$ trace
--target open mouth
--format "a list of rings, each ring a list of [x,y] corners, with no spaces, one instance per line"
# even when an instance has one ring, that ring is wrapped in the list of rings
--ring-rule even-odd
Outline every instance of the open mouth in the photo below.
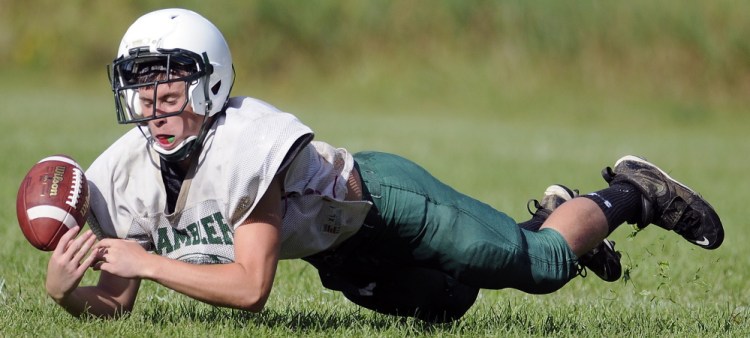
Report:
[[[167,146],[173,144],[175,140],[175,136],[173,135],[158,135],[155,137],[159,144],[163,146]]]

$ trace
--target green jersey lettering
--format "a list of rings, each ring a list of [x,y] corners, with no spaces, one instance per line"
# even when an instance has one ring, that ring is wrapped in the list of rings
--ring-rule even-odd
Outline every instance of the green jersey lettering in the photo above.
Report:
[[[166,228],[158,228],[158,241],[156,249],[157,253],[162,254],[169,253],[173,251],[173,247],[168,237]]]
[[[199,229],[197,224],[195,223],[190,223],[186,228],[190,234],[190,236],[192,239],[192,245],[195,245],[200,244],[200,240],[201,238]]]
[[[232,227],[228,225],[220,212],[216,212],[208,216],[202,218],[197,222],[191,223],[181,229],[179,229],[169,226],[159,227],[154,235],[155,245],[154,251],[158,254],[165,256],[170,254],[178,250],[186,250],[182,257],[187,257],[191,255],[195,255],[207,249],[203,248],[189,249],[190,246],[213,245],[233,245],[233,231]],[[210,259],[212,261],[223,262],[228,259],[217,256]],[[207,252],[203,255],[214,256]]]
[[[220,229],[222,233],[224,243],[228,245],[232,245],[233,243],[233,232],[231,228],[229,226],[224,220],[223,216],[219,213],[218,212],[214,214],[214,217],[219,225]]]
[[[174,238],[174,243],[173,250],[177,250],[181,248],[183,246],[189,246],[191,241],[190,236],[186,230],[179,230],[172,228],[174,230],[172,231]]]
[[[217,234],[217,229],[210,224],[214,223],[214,219],[213,215],[211,216],[205,217],[201,219],[201,223],[206,233],[208,243],[213,244],[223,244],[222,239],[216,236]]]

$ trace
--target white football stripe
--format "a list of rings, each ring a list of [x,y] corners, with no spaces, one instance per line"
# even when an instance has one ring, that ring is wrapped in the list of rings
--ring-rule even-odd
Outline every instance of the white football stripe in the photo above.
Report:
[[[82,170],[82,169],[78,163],[69,158],[61,156],[52,156],[42,159],[37,163],[41,163],[47,161],[59,161],[67,163],[73,165]]]
[[[78,225],[78,224],[74,217],[69,213],[63,209],[53,206],[45,205],[37,206],[27,209],[27,213],[29,220],[34,220],[40,218],[49,218],[54,219],[60,222],[65,224],[69,228],[71,228]]]

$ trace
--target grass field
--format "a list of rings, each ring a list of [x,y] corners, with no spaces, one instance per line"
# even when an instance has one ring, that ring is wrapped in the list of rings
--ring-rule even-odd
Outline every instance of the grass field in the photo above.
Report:
[[[386,94],[382,110],[373,106],[342,105],[328,89],[349,98],[365,94],[358,89],[330,88],[284,100],[286,93],[241,86],[240,91],[254,92],[297,114],[319,132],[317,137],[353,150],[377,149],[399,153],[420,162],[440,178],[520,219],[526,217],[525,201],[539,196],[548,183],[563,182],[587,192],[604,186],[598,171],[625,153],[639,153],[656,161],[677,178],[690,183],[714,204],[726,225],[727,241],[719,250],[707,252],[683,241],[679,236],[651,227],[630,238],[631,231],[625,226],[613,235],[623,253],[629,279],[607,285],[595,277],[577,278],[559,292],[545,296],[531,296],[512,290],[482,291],[479,300],[462,321],[449,325],[429,326],[416,321],[383,316],[353,306],[341,296],[322,288],[313,269],[299,261],[282,261],[268,309],[257,315],[206,306],[149,282],[143,285],[136,310],[128,318],[116,322],[74,319],[55,306],[45,295],[43,283],[48,254],[34,250],[25,240],[16,226],[13,205],[19,180],[35,160],[52,153],[67,153],[86,165],[126,129],[115,125],[107,88],[84,84],[74,88],[55,82],[38,88],[4,86],[1,91],[10,99],[0,111],[4,128],[0,150],[6,159],[0,165],[0,235],[6,240],[0,249],[0,336],[73,336],[271,336],[276,335],[335,336],[407,336],[438,335],[499,336],[532,335],[599,336],[744,336],[750,333],[748,262],[748,236],[744,229],[747,159],[748,146],[743,133],[748,121],[740,112],[716,108],[684,120],[668,102],[631,102],[604,96],[578,104],[583,97],[550,94],[544,106],[519,93],[493,111],[481,108],[474,112],[461,112],[461,95],[446,98],[443,108],[420,108],[421,103],[405,102]],[[83,283],[94,283],[97,275],[91,271]]]
[[[299,261],[282,261],[267,308],[260,315],[216,308],[195,301],[150,282],[143,283],[134,313],[118,321],[71,318],[45,295],[44,282],[48,253],[37,251],[22,237],[14,215],[15,198],[20,180],[34,162],[50,154],[66,153],[85,166],[128,128],[116,125],[111,97],[101,64],[94,75],[73,72],[50,78],[4,66],[0,70],[0,155],[0,237],[0,336],[180,336],[318,336],[322,337],[401,336],[561,336],[750,337],[750,235],[746,230],[750,143],[747,139],[747,67],[745,47],[718,48],[704,64],[700,53],[683,46],[696,44],[711,49],[722,27],[730,29],[728,41],[748,32],[746,21],[728,0],[714,5],[688,0],[676,15],[669,5],[653,5],[654,18],[627,6],[602,5],[583,21],[588,31],[565,30],[564,41],[549,38],[566,25],[553,20],[549,26],[526,26],[513,41],[521,41],[535,31],[535,53],[513,55],[518,45],[484,49],[480,56],[467,51],[436,53],[437,42],[406,48],[410,52],[425,46],[430,56],[388,53],[354,59],[329,73],[335,58],[316,72],[304,70],[311,65],[295,59],[278,73],[255,79],[242,58],[236,61],[242,77],[233,93],[259,97],[297,115],[315,130],[317,138],[352,151],[373,149],[398,153],[418,162],[447,183],[498,208],[519,220],[527,218],[526,200],[539,197],[547,185],[560,182],[587,192],[606,186],[598,172],[624,154],[642,154],[703,194],[714,205],[724,222],[727,237],[722,248],[708,252],[654,226],[635,234],[627,225],[612,234],[622,255],[628,278],[607,284],[592,276],[575,279],[557,293],[538,297],[511,290],[483,290],[474,306],[460,322],[444,325],[427,325],[415,320],[383,316],[354,306],[337,293],[323,289],[313,268]],[[621,11],[618,20],[641,19],[634,53],[619,54],[618,46],[588,46],[581,55],[544,61],[543,54],[564,52],[580,35],[595,34],[608,16],[609,6]],[[28,62],[27,66],[48,66],[56,51],[44,50],[34,57],[34,40],[16,50],[5,48],[0,58],[10,53]],[[538,11],[544,6],[507,1],[539,23],[559,13]],[[603,39],[632,38],[627,21],[618,21]],[[81,48],[107,44],[103,31],[88,30]],[[667,18],[669,34],[652,36],[662,31],[660,16]],[[575,20],[578,6],[559,14]],[[92,270],[82,284],[95,283],[97,276]],[[450,26],[439,33],[449,36],[460,27]],[[415,32],[421,27],[395,20]],[[460,10],[460,2],[442,1]],[[229,20],[229,27],[238,28],[239,21]],[[19,0],[14,10],[26,11]],[[241,30],[230,34],[241,41]],[[597,47],[612,47],[597,55]],[[336,55],[335,51],[324,51],[323,57]],[[460,36],[451,46],[462,46]]]

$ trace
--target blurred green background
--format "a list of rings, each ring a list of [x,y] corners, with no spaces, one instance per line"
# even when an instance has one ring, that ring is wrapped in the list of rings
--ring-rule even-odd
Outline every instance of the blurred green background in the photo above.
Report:
[[[153,9],[176,6],[194,9],[213,21],[224,32],[235,56],[240,82],[247,85],[295,87],[293,83],[302,80],[313,82],[343,81],[356,85],[367,85],[377,80],[395,79],[384,89],[405,86],[411,97],[432,98],[457,91],[472,92],[469,87],[504,93],[510,89],[521,90],[544,83],[635,95],[649,94],[680,100],[697,97],[714,102],[743,96],[749,85],[750,54],[748,4],[738,1],[565,1],[462,1],[458,0],[372,1],[217,1],[162,1],[144,0],[115,3],[102,1],[2,0],[0,4],[0,61],[3,70],[31,71],[73,80],[102,78],[103,68],[113,57],[122,34],[134,18]],[[472,79],[472,85],[458,86],[446,80]]]
[[[664,160],[673,167],[703,165],[702,173],[730,170],[711,185],[744,173],[747,144],[742,136],[749,117],[744,112],[750,97],[750,3],[729,0],[709,1],[461,1],[457,0],[371,1],[152,1],[108,2],[102,1],[0,0],[0,115],[6,125],[28,124],[0,135],[3,153],[41,157],[51,152],[71,153],[85,165],[128,128],[116,125],[104,66],[112,60],[123,33],[138,16],[155,9],[176,6],[194,9],[215,23],[224,33],[233,53],[238,78],[233,94],[258,97],[295,114],[315,129],[319,138],[351,150],[375,149],[398,152],[424,164],[450,183],[510,210],[524,210],[513,193],[530,182],[524,176],[538,177],[541,186],[559,180],[575,185],[601,181],[595,174],[584,180],[571,165],[597,169],[627,152]],[[35,140],[44,144],[41,148],[18,146]],[[485,190],[489,185],[504,190],[501,196]],[[740,167],[723,167],[725,157]],[[50,123],[59,128],[41,127]]]
[[[747,329],[750,252],[746,231],[748,179],[750,145],[745,135],[750,118],[746,111],[750,100],[750,2],[728,0],[608,1],[461,1],[457,0],[363,1],[186,1],[0,0],[0,152],[5,158],[0,165],[0,235],[11,240],[0,249],[1,256],[15,258],[0,270],[0,303],[10,302],[18,291],[26,308],[48,308],[42,286],[46,254],[31,249],[18,231],[13,208],[18,182],[36,160],[53,153],[70,154],[85,166],[130,127],[117,125],[105,67],[114,57],[122,35],[137,17],[154,9],[177,6],[195,10],[214,22],[223,32],[233,52],[237,78],[233,94],[258,97],[296,115],[315,130],[318,138],[353,151],[372,149],[398,153],[419,162],[439,178],[521,220],[528,216],[525,201],[540,196],[547,184],[564,183],[585,192],[605,187],[598,171],[628,152],[645,156],[698,190],[715,206],[725,224],[728,239],[720,250],[705,252],[653,226],[631,238],[626,226],[614,234],[630,279],[613,284],[600,283],[593,277],[575,280],[555,295],[534,298],[514,291],[482,292],[474,318],[520,306],[539,316],[559,316],[572,307],[605,307],[607,312],[587,313],[589,329],[604,320],[625,332],[674,332],[675,326],[691,333],[702,319],[688,316],[696,306],[718,322],[700,327],[732,329],[738,325]],[[342,297],[320,292],[313,270],[299,263],[282,262],[270,309],[317,308],[317,296],[348,309]],[[538,334],[561,333],[581,335],[580,327],[565,331],[531,331]],[[28,280],[40,287],[29,292]],[[512,329],[525,323],[510,322]]]

